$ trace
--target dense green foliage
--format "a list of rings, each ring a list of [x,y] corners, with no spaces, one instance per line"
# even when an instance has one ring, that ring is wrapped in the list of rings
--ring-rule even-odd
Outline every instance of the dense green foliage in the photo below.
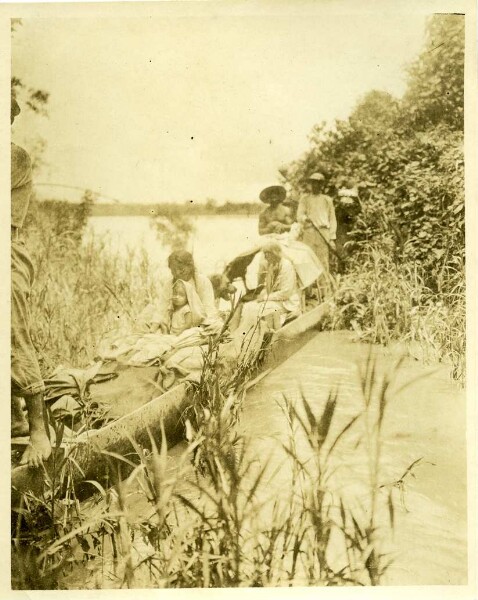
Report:
[[[311,137],[311,150],[283,173],[297,192],[302,189],[305,178],[315,170],[325,168],[328,176],[328,192],[334,197],[340,187],[356,185],[360,192],[360,215],[355,218],[348,238],[355,246],[365,241],[382,242],[400,260],[416,260],[426,269],[453,264],[464,255],[464,221],[463,100],[464,18],[456,15],[433,16],[428,25],[426,46],[422,54],[409,68],[408,90],[401,101],[384,92],[372,91],[361,100],[347,121],[338,121],[331,131],[321,126],[315,127]],[[435,275],[429,284],[439,286]]]
[[[349,292],[354,282],[363,280],[370,265],[370,250],[382,252],[384,260],[373,263],[388,266],[379,275],[383,275],[383,290],[387,289],[398,304],[404,292],[387,286],[390,263],[395,265],[399,277],[408,281],[410,272],[417,273],[424,291],[414,300],[418,305],[424,297],[428,303],[434,294],[436,301],[443,302],[455,311],[458,295],[463,319],[455,334],[464,338],[464,288],[465,220],[463,135],[464,37],[464,17],[457,15],[435,15],[428,21],[426,42],[422,53],[408,68],[408,86],[403,98],[399,100],[384,92],[371,90],[358,104],[347,121],[337,121],[331,130],[320,124],[312,132],[310,150],[301,158],[280,172],[298,196],[302,191],[307,177],[316,170],[322,170],[327,176],[327,192],[334,197],[339,222],[338,247],[347,269],[346,286]],[[362,311],[355,311],[355,326],[364,330],[374,325],[361,315],[372,314],[368,309],[371,296],[365,293],[360,301],[355,293],[351,295],[352,305],[362,304]],[[336,195],[340,188],[354,186],[359,189],[359,202],[347,204]],[[388,332],[398,339],[408,332],[391,319]],[[380,336],[375,329],[367,339],[384,342],[388,336]],[[390,312],[399,314],[400,307],[390,306]],[[337,324],[350,326],[350,321]],[[372,299],[380,304],[381,297]]]

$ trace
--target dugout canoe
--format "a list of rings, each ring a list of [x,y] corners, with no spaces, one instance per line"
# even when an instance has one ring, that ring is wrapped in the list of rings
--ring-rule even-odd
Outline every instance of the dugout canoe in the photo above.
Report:
[[[99,429],[90,430],[80,435],[70,442],[62,443],[61,448],[56,448],[45,466],[47,474],[52,477],[55,467],[63,458],[66,452],[71,453],[79,468],[74,469],[77,493],[84,498],[95,491],[92,485],[84,485],[84,481],[91,480],[100,482],[104,485],[112,484],[119,471],[122,476],[126,476],[128,468],[125,462],[110,456],[132,457],[135,452],[131,440],[144,447],[150,447],[150,433],[159,443],[161,438],[161,423],[163,423],[169,448],[184,439],[183,413],[191,404],[191,393],[190,384],[182,383],[172,389],[158,396],[136,409]],[[306,312],[274,333],[265,359],[257,373],[246,387],[250,388],[273,369],[282,363],[310,340],[325,314],[328,307],[323,303]],[[44,484],[46,473],[41,469],[32,469],[26,466],[18,466],[12,469],[12,502],[19,493],[29,490],[38,492]]]

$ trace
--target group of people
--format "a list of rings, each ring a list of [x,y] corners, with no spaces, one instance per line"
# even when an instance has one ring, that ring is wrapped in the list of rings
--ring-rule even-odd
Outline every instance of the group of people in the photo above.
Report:
[[[281,186],[271,186],[260,192],[260,200],[267,205],[258,218],[261,244],[243,256],[246,266],[257,254],[258,264],[256,283],[251,298],[246,294],[241,302],[236,321],[230,325],[239,340],[248,334],[259,320],[264,319],[274,328],[280,327],[285,321],[300,314],[303,309],[303,291],[329,270],[330,252],[334,250],[337,224],[332,199],[323,193],[324,179],[323,173],[315,173],[309,177],[309,192],[300,199],[296,213],[286,205],[286,189]],[[20,235],[28,208],[32,189],[31,162],[26,151],[11,143],[11,198],[12,202],[11,245],[12,298],[11,359],[12,436],[31,436],[21,462],[32,467],[40,466],[51,454],[51,450],[43,398],[45,389],[31,335],[29,297],[34,275],[32,264]],[[218,308],[221,298],[230,300],[237,295],[230,272],[207,277],[196,268],[192,254],[184,250],[177,250],[170,255],[168,261],[170,276],[163,284],[161,301],[143,311],[142,318],[146,328],[142,343],[151,344],[151,335],[155,333],[153,348],[164,335],[165,347],[174,348],[174,339],[186,340],[181,347],[190,342],[194,347],[204,342],[204,338],[221,330],[222,322]],[[11,124],[21,111],[13,94],[11,108]],[[27,419],[24,414],[21,399],[26,407]]]
[[[291,206],[286,205],[287,192],[283,186],[277,185],[266,187],[260,194],[260,200],[268,206],[260,213],[258,229],[264,241],[261,246],[261,262],[259,267],[258,284],[261,293],[253,301],[244,305],[240,327],[244,336],[259,318],[267,318],[276,329],[289,319],[299,315],[303,309],[303,292],[323,279],[327,280],[330,268],[330,253],[335,251],[337,223],[333,202],[330,196],[324,193],[325,175],[317,172],[309,176],[307,193],[300,197],[296,212]]]
[[[322,173],[317,172],[308,177],[308,192],[300,197],[295,216],[293,210],[284,204],[287,195],[286,190],[283,186],[271,186],[263,190],[260,195],[260,200],[268,206],[261,213],[259,219],[259,235],[280,234],[295,230],[294,234],[312,249],[323,266],[325,273],[329,273],[330,265],[330,253],[335,251],[335,244],[337,228],[337,222],[332,198],[324,193],[325,177]]]

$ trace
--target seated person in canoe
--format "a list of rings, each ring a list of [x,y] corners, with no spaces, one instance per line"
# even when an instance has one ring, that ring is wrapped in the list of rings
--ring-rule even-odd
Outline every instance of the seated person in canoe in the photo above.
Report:
[[[282,186],[269,186],[260,192],[260,200],[270,205],[261,214],[259,218],[259,230],[261,237],[259,242],[232,260],[226,267],[221,280],[216,276],[216,296],[221,297],[221,289],[225,291],[224,277],[229,282],[241,280],[246,294],[243,299],[248,301],[250,291],[258,286],[258,273],[262,270],[261,263],[263,259],[262,247],[273,240],[281,245],[284,256],[291,261],[297,274],[299,287],[302,290],[314,284],[324,272],[324,267],[311,248],[306,244],[296,239],[300,232],[300,227],[298,223],[294,223],[291,210],[282,204],[286,198],[286,189]]]
[[[208,337],[219,333],[223,325],[215,305],[213,288],[210,280],[196,270],[192,255],[185,251],[176,251],[169,256],[168,263],[171,273],[162,286],[160,298],[155,305],[149,304],[139,316],[137,321],[140,331],[103,340],[99,347],[98,358],[104,361],[114,361],[124,366],[137,367],[160,367],[163,390],[168,389],[178,380],[185,377],[195,379],[201,371],[203,360],[202,348],[208,345]]]
[[[168,259],[168,266],[171,274],[162,284],[160,300],[157,305],[146,307],[150,314],[149,327],[151,331],[159,329],[164,333],[169,333],[170,321],[170,312],[172,304],[173,290],[176,281],[180,280],[187,284],[189,289],[194,291],[201,304],[204,317],[200,324],[211,333],[220,330],[222,324],[217,309],[212,284],[208,277],[199,272],[196,268],[192,254],[184,250],[180,250],[172,252]]]
[[[301,314],[301,300],[296,271],[292,263],[284,254],[281,245],[276,241],[271,240],[262,247],[263,260],[258,278],[259,286],[261,290],[256,299],[244,304],[238,330],[243,335],[247,335],[249,331],[255,327],[259,319],[266,319],[272,328],[277,329],[287,320]]]
[[[173,284],[171,304],[171,314],[169,328],[169,333],[173,335],[180,335],[185,331],[202,324],[206,317],[205,309],[193,285],[189,282],[178,279]]]
[[[259,215],[259,220],[258,227],[260,235],[275,234],[279,234],[290,231],[293,221],[290,209],[283,204],[286,198],[286,189],[282,186],[273,185],[266,188],[260,193],[259,197],[262,202],[268,205]]]

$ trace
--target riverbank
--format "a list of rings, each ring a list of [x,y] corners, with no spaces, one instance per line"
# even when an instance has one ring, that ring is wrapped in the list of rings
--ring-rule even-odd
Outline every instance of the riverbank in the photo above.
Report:
[[[91,216],[104,216],[109,217],[124,216],[131,217],[135,216],[154,217],[168,217],[185,216],[189,217],[204,216],[212,217],[221,215],[226,216],[251,216],[258,215],[263,207],[259,202],[226,202],[221,204],[211,201],[203,203],[187,200],[182,203],[143,204],[139,203],[96,203],[92,204],[91,211]]]
[[[119,328],[129,329],[146,301],[153,301],[160,291],[161,275],[165,270],[167,248],[149,227],[147,220],[88,218],[86,214],[72,215],[68,206],[38,207],[27,234],[27,241],[36,262],[38,274],[33,295],[34,335],[45,377],[60,363],[78,367],[86,366],[95,356],[95,347],[106,332]],[[464,393],[448,379],[449,372],[441,366],[440,377],[428,388],[421,388],[419,404],[413,394],[397,404],[395,435],[385,445],[386,467],[390,463],[379,499],[386,502],[385,493],[393,492],[396,539],[404,535],[403,548],[412,548],[405,555],[415,556],[416,566],[398,567],[397,581],[445,581],[447,570],[434,564],[426,547],[415,547],[414,534],[418,529],[424,539],[433,540],[433,545],[443,544],[438,553],[446,564],[445,547],[451,548],[449,582],[463,581],[464,489],[464,403],[448,399]],[[284,393],[298,400],[296,381],[302,378],[307,399],[319,413],[323,407],[326,385],[341,385],[334,427],[338,427],[346,417],[353,418],[360,405],[358,372],[352,360],[357,354],[363,364],[367,345],[350,342],[350,334],[331,332],[319,334],[310,358],[298,356],[295,363],[288,362],[279,378],[275,370],[261,385],[265,385],[256,413],[251,397],[247,399],[242,421],[244,434],[250,441],[249,458],[256,462],[271,451],[276,465],[284,466],[284,455],[273,456],[280,441],[273,440],[275,432],[285,434],[282,410],[275,405]],[[207,272],[217,267],[211,260],[240,249],[256,235],[256,221],[245,217],[239,224],[233,217],[215,217],[204,221],[198,229],[198,237],[191,240],[194,255]],[[391,289],[378,268],[373,276],[382,282],[374,294],[361,299],[352,292],[351,301],[355,307],[372,299],[377,310],[382,310],[384,297],[402,304],[403,314],[410,299],[402,271],[398,270],[396,280],[404,285]],[[353,496],[363,483],[355,479],[354,470],[363,475],[367,462],[363,454],[354,451],[352,446],[344,456],[343,463],[352,466],[337,483]],[[406,477],[406,488],[420,484],[416,492],[416,523],[401,504],[400,485],[390,486],[418,459],[415,469],[416,480],[410,475]],[[186,561],[181,576],[161,584],[180,587],[201,586],[203,573],[195,574],[187,567],[188,553],[198,551],[187,546],[180,560]],[[133,509],[131,526],[137,539],[154,526],[149,521],[150,512],[136,514]],[[119,245],[109,249],[103,229],[87,236],[88,223],[105,226],[114,222]],[[82,554],[76,545],[74,561],[87,563],[96,579],[98,558],[93,550]],[[280,578],[288,579],[281,564],[271,578],[262,573],[262,585],[277,585]],[[411,378],[411,373],[429,371],[417,361],[408,358],[405,381]],[[395,355],[391,336],[389,350],[374,345],[384,363]],[[194,544],[205,533],[193,527],[185,544]],[[156,586],[137,572],[136,587]],[[421,527],[418,522],[428,513],[441,516]],[[114,578],[110,581],[100,581],[102,587],[122,585]],[[130,492],[134,509],[140,505],[137,492]],[[392,401],[387,410],[387,427],[395,405]],[[373,328],[378,322],[367,312],[363,312]],[[381,525],[387,530],[387,514],[380,514]],[[457,339],[464,340],[460,327],[455,327]],[[150,248],[140,241],[150,234]],[[395,566],[386,575],[393,581]],[[290,478],[280,489],[290,489]],[[362,431],[364,443],[372,437]],[[222,577],[221,584],[230,585],[230,580]],[[86,584],[81,577],[73,586]],[[285,482],[287,470],[277,480]],[[118,517],[103,516],[108,523]],[[231,556],[224,552],[220,555],[226,560]],[[116,540],[114,527],[109,535]],[[78,226],[74,228],[71,223],[75,218]],[[356,277],[352,274],[350,278],[355,285]],[[359,324],[369,324],[364,318]],[[387,550],[392,542],[386,540]],[[262,564],[260,557],[255,564]]]

